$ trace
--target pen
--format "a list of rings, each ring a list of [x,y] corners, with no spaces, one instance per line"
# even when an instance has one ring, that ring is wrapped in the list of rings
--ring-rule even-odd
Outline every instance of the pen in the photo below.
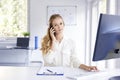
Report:
[[[54,72],[48,69],[47,70],[47,71],[52,73]]]

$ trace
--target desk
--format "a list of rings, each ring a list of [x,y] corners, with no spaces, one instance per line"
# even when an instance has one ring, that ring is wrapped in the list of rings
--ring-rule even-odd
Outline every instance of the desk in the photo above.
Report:
[[[74,73],[76,74],[78,72],[85,73],[86,71],[80,69],[78,70],[79,69],[65,68],[65,75],[63,76],[42,76],[36,75],[37,71],[38,71],[39,67],[14,67],[4,66],[0,66],[0,80],[74,80],[72,79],[67,78],[67,75],[69,75],[69,72],[74,74]],[[87,76],[87,77],[85,76],[80,78],[79,76],[79,80],[108,80],[109,78],[110,77],[116,75],[120,75],[120,69],[115,69],[113,70],[106,70],[106,73],[105,74],[101,74],[94,76],[96,75]]]
[[[0,67],[0,80],[70,80],[62,76],[40,76],[36,75],[37,71],[39,68],[40,67],[10,67],[6,66],[8,67]]]

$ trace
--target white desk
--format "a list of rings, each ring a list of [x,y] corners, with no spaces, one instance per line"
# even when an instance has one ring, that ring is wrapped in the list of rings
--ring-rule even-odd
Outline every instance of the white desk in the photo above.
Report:
[[[36,75],[37,71],[39,68],[40,67],[12,67],[4,66],[0,66],[0,80],[73,80],[66,77],[68,75],[73,75],[79,73],[77,74],[81,73],[85,73],[85,71],[79,69],[79,70],[77,69],[65,68],[65,75],[63,76],[44,76]],[[120,69],[117,69],[113,70],[106,70],[107,72],[97,75],[85,76],[80,78],[79,76],[79,80],[108,80],[109,77],[116,75],[120,75]]]

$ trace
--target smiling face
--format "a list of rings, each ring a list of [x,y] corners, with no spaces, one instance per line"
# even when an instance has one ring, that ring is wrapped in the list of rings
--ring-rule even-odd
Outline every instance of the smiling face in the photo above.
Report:
[[[63,33],[64,25],[63,19],[59,17],[55,18],[52,22],[52,27],[54,28],[56,36],[58,34],[59,34]]]

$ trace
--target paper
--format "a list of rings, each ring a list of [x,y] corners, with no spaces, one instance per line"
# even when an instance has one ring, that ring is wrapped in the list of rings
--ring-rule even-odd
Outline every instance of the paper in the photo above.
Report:
[[[41,67],[39,71],[38,70],[37,75],[52,75],[63,76],[64,74],[64,72],[63,67]]]

